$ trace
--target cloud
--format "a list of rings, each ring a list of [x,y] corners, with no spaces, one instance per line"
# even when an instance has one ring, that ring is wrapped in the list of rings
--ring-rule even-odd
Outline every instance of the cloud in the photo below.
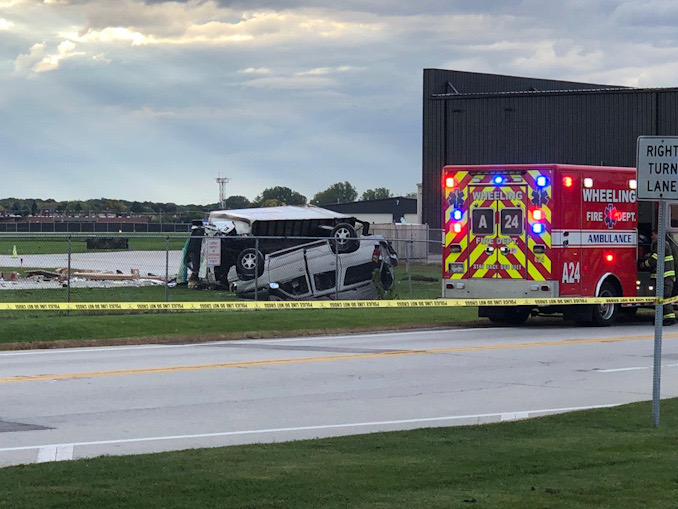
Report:
[[[236,72],[243,74],[271,74],[272,70],[268,68],[258,68],[248,67],[250,68],[242,69],[241,69]]]
[[[139,118],[151,119],[166,118],[178,118],[179,116],[176,112],[168,111],[155,111],[149,107],[143,107],[137,110],[132,113],[133,116]]]
[[[45,45],[44,43],[38,43],[31,46],[29,54],[22,54],[17,57],[14,63],[14,74],[26,74],[36,64],[41,61],[44,55]]]
[[[317,76],[280,76],[276,77],[259,78],[243,82],[242,86],[261,89],[294,90],[326,89],[334,86],[336,82],[330,78]]]
[[[672,0],[635,0],[633,1],[619,2],[613,14],[616,21],[629,27],[647,27],[652,29],[656,29],[662,27],[670,27],[675,30],[675,21],[678,16],[678,4]]]
[[[31,48],[29,54],[22,54],[17,57],[14,63],[14,73],[19,74],[42,73],[52,71],[59,68],[61,62],[67,59],[84,55],[85,52],[75,51],[76,45],[71,41],[64,41],[59,43],[54,53],[45,54],[45,43],[34,44]]]
[[[306,71],[297,72],[296,75],[299,76],[313,76],[326,75],[338,72],[346,72],[359,69],[354,67],[345,65],[346,66],[328,67],[324,67],[316,68]]]
[[[8,181],[4,193],[29,196],[47,188],[61,190],[58,198],[100,196],[102,182],[92,176],[92,168],[107,176],[106,192],[130,199],[204,203],[217,201],[213,178],[222,170],[233,178],[228,191],[253,197],[267,185],[289,185],[308,197],[336,181],[348,180],[362,190],[382,186],[386,177],[392,190],[411,192],[421,176],[421,68],[440,68],[634,86],[676,86],[675,70],[678,65],[678,34],[670,24],[676,13],[673,1],[645,0],[505,0],[422,0],[418,2],[375,0],[182,0],[0,0],[0,57],[11,76],[0,75],[3,123],[0,127],[0,165],[27,177]],[[58,184],[67,177],[69,186]]]

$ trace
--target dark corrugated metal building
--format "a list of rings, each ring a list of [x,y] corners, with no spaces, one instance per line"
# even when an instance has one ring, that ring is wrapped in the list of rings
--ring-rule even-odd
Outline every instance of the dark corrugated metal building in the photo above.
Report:
[[[365,214],[389,214],[393,216],[396,221],[405,216],[417,214],[417,199],[408,197],[394,197],[390,198],[334,204],[328,204],[322,205],[323,208],[348,215]]]
[[[441,168],[448,164],[562,163],[619,166],[636,166],[636,137],[643,135],[678,135],[678,88],[644,89],[582,83],[434,69],[425,69],[423,84],[423,123],[422,208],[423,222],[435,229],[441,228]]]

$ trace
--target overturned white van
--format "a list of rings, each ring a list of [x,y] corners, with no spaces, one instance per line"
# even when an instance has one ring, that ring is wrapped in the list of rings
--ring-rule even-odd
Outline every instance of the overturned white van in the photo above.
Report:
[[[284,206],[278,207],[215,211],[209,214],[207,224],[200,222],[194,224],[190,238],[184,250],[183,262],[191,274],[188,283],[229,286],[229,272],[233,266],[239,280],[246,281],[258,278],[264,271],[265,257],[270,254],[324,239],[332,252],[339,255],[354,252],[359,249],[362,237],[369,234],[369,223],[359,221],[354,217],[313,206]]]

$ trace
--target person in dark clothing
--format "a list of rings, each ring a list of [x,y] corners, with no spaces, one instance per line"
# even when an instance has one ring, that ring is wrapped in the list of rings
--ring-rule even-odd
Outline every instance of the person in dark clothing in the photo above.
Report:
[[[664,294],[665,298],[673,296],[675,279],[675,271],[674,262],[673,245],[667,233],[667,239],[664,256]],[[656,273],[658,256],[657,251],[657,243],[658,233],[654,229],[652,232],[652,242],[651,253],[644,258],[641,265],[642,267],[652,269],[651,278],[655,280],[656,285],[657,274]],[[676,324],[676,315],[674,311],[673,304],[665,304],[663,307],[663,325],[672,325]]]

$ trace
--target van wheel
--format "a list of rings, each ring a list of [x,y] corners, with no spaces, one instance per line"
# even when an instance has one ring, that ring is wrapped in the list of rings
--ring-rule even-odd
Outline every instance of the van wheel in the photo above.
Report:
[[[245,280],[251,280],[257,276],[262,276],[264,265],[264,258],[261,252],[253,248],[247,248],[240,252],[236,261],[236,271],[240,279]]]
[[[333,239],[331,243],[332,251],[336,253],[343,253],[352,252],[358,249],[359,243],[357,240],[357,233],[354,227],[347,223],[339,223],[333,229],[331,235]]]
[[[601,304],[592,306],[593,324],[599,326],[610,326],[618,319],[620,306],[619,304]],[[618,295],[614,285],[607,281],[602,284],[598,297],[615,297]]]

